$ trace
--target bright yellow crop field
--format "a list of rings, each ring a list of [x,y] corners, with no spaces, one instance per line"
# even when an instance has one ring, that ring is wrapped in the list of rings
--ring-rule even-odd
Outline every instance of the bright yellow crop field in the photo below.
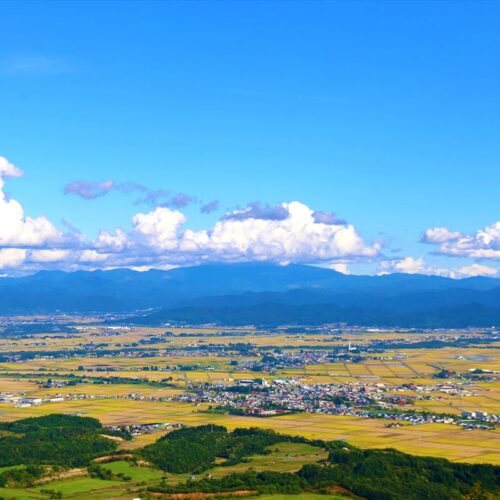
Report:
[[[31,351],[73,350],[86,343],[105,344],[104,351],[139,344],[143,351],[153,350],[154,355],[107,355],[99,357],[40,357],[24,362],[0,362],[0,394],[13,393],[42,398],[66,397],[71,399],[28,407],[17,407],[12,403],[0,403],[0,421],[59,412],[97,417],[105,424],[121,424],[163,422],[198,425],[210,422],[225,425],[229,428],[254,426],[273,429],[284,433],[328,440],[342,439],[361,447],[393,447],[413,454],[439,456],[459,461],[499,463],[500,431],[475,430],[467,431],[456,425],[447,424],[403,425],[399,427],[387,427],[387,420],[304,413],[267,418],[210,413],[206,412],[208,405],[157,400],[178,395],[194,384],[232,384],[241,379],[263,377],[270,382],[277,378],[296,379],[308,384],[382,384],[390,395],[405,395],[413,399],[408,408],[424,411],[455,414],[478,410],[492,414],[500,414],[500,382],[490,377],[461,385],[463,393],[455,394],[429,389],[458,381],[433,378],[442,368],[466,375],[471,369],[500,370],[500,350],[499,346],[457,348],[388,350],[364,356],[361,362],[331,362],[281,369],[262,374],[240,369],[230,364],[232,356],[209,356],[169,350],[246,343],[262,349],[289,346],[293,352],[315,346],[325,349],[335,346],[361,345],[372,339],[387,340],[416,339],[415,334],[380,331],[344,334],[341,339],[324,334],[301,335],[232,328],[225,331],[217,328],[126,328],[103,333],[99,327],[80,324],[78,335],[42,335],[18,340],[0,339],[0,353],[13,349]],[[121,377],[127,379],[141,379],[141,383],[91,384],[46,388],[40,386],[49,376],[55,380],[70,375],[77,377]],[[154,441],[160,434],[143,434],[124,446],[135,447]],[[425,397],[417,398],[403,383],[426,387]],[[163,338],[161,343],[145,344],[151,335],[160,336],[167,330],[175,335]],[[240,364],[260,358],[241,355],[236,358]],[[153,385],[166,378],[173,387]],[[448,337],[447,331],[434,334],[435,339]],[[245,333],[245,336],[232,336],[229,332]],[[190,371],[179,370],[181,366],[190,366]],[[157,355],[162,351],[169,355]]]

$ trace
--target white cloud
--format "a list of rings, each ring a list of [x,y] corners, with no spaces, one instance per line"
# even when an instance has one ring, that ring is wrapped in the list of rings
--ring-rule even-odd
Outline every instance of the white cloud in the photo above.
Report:
[[[126,247],[128,243],[128,239],[127,235],[123,229],[118,228],[113,234],[105,230],[100,231],[95,244],[96,249],[106,249],[111,252],[118,252],[123,251]]]
[[[78,261],[86,263],[94,263],[105,262],[109,258],[109,254],[100,253],[95,250],[91,250],[87,249],[82,251],[78,255]]]
[[[29,256],[31,262],[42,263],[49,263],[63,261],[67,260],[71,253],[69,250],[53,249],[45,249],[41,250],[34,250],[30,251]]]
[[[343,274],[350,274],[349,270],[348,265],[347,263],[335,263],[330,266],[331,270],[332,269]]]
[[[79,259],[80,262],[99,264],[103,266],[124,266],[134,268],[168,268],[181,265],[194,265],[206,262],[239,262],[255,260],[282,263],[295,262],[341,264],[339,271],[347,272],[347,262],[378,258],[380,250],[379,243],[369,245],[364,242],[352,225],[341,222],[337,224],[318,222],[310,208],[298,201],[279,205],[286,217],[265,219],[259,211],[259,218],[223,218],[210,229],[195,231],[185,227],[187,219],[180,211],[161,206],[148,213],[138,213],[132,217],[132,227],[129,233],[120,228],[113,232],[101,231],[96,240]]]
[[[454,277],[453,271],[449,269],[432,267],[428,265],[423,257],[415,258],[409,256],[400,259],[396,259],[381,261],[379,265],[378,272],[379,275],[394,273],[431,275],[447,277]]]
[[[435,274],[431,268],[427,267],[424,258],[420,257],[419,258],[405,257],[406,258],[382,261],[379,266],[379,274],[399,273],[410,274]]]
[[[463,278],[477,276],[487,276],[494,277],[499,275],[499,270],[492,267],[475,263],[470,265],[461,267],[457,269],[436,268],[428,265],[423,257],[416,258],[408,257],[404,258],[384,261],[380,262],[378,272],[380,275],[392,273],[417,274],[433,275],[454,278]]]
[[[212,252],[218,255],[233,255],[249,259],[283,261],[319,261],[330,260],[344,257],[355,258],[369,258],[377,256],[380,249],[377,243],[371,246],[365,244],[352,225],[348,224],[327,224],[315,221],[312,210],[301,202],[282,203],[283,208],[288,212],[288,217],[281,220],[270,220],[249,218],[240,220],[224,220],[217,222],[208,235],[208,241],[205,241],[205,234],[196,235]]]
[[[365,242],[354,226],[327,212],[316,212],[304,204],[296,201],[273,206],[255,202],[242,209],[230,212],[208,229],[196,230],[188,228],[186,216],[178,210],[162,206],[148,212],[135,214],[132,218],[130,229],[101,230],[94,241],[90,241],[70,225],[66,224],[69,229],[64,234],[44,216],[32,217],[25,215],[20,203],[7,197],[3,191],[4,179],[23,176],[22,170],[0,156],[0,269],[35,271],[42,268],[53,268],[70,270],[124,267],[143,270],[153,268],[167,269],[178,266],[215,262],[267,261],[285,264],[293,262],[315,264],[328,267],[347,274],[351,263],[381,261],[378,270],[380,274],[393,272],[430,274],[455,277],[480,275],[491,276],[499,275],[497,269],[476,263],[453,270],[434,268],[426,264],[424,258],[405,257],[400,259],[382,260],[381,244]],[[470,236],[441,227],[428,229],[422,237],[423,241],[439,246],[439,253],[476,258],[500,258],[500,221]]]
[[[454,277],[465,277],[484,276],[495,277],[499,275],[499,269],[488,266],[475,263],[468,266],[464,266],[458,269],[454,273]]]
[[[62,233],[46,218],[42,216],[34,218],[25,216],[22,206],[16,200],[8,199],[3,190],[4,183],[3,179],[7,177],[19,177],[23,175],[23,171],[10,163],[6,158],[0,157],[0,246],[16,247],[17,246],[39,246],[62,241],[63,237]]]
[[[423,242],[439,245],[436,253],[449,256],[466,257],[476,259],[483,259],[500,260],[500,221],[495,223],[470,235],[464,235],[460,233],[448,231],[446,228],[436,228],[427,230],[424,234]],[[439,239],[438,237],[432,238],[432,235],[445,234],[446,230],[450,234],[458,235],[453,238],[445,238]],[[425,236],[428,232],[431,237],[427,240]]]
[[[463,237],[462,233],[455,231],[451,231],[445,227],[437,227],[428,229],[423,233],[421,241],[426,243],[433,244],[438,244],[456,240]]]
[[[146,248],[164,257],[169,256],[174,263],[188,259],[195,260],[216,260],[231,261],[262,260],[280,262],[313,262],[346,258],[350,259],[375,258],[381,249],[378,244],[366,245],[352,225],[315,222],[312,209],[299,202],[282,203],[281,208],[287,215],[283,219],[241,218],[225,218],[219,221],[209,230],[194,231],[189,229],[182,229],[187,219],[181,212],[164,207],[158,207],[153,212],[136,214],[132,220],[133,228],[128,237],[127,245],[131,250]],[[110,241],[110,251],[113,247],[113,236],[108,233],[99,237],[99,245],[104,249],[104,240]]]
[[[11,163],[4,157],[0,157],[0,178],[7,177],[20,177],[23,175],[23,171],[19,168],[15,166]],[[0,188],[3,187],[3,184],[0,184]],[[0,182],[4,182],[1,179]]]
[[[119,228],[113,231],[101,230],[95,241],[88,241],[73,229],[65,235],[43,216],[33,218],[25,215],[21,203],[8,199],[0,188],[0,245],[18,251],[4,255],[5,266],[13,267],[17,264],[30,271],[42,268],[60,268],[64,269],[126,267],[141,269],[152,268],[169,268],[180,265],[191,265],[214,261],[237,262],[256,260],[282,263],[297,262],[338,264],[337,268],[343,272],[347,271],[347,262],[377,258],[380,251],[380,244],[366,244],[357,232],[353,225],[331,218],[325,221],[315,216],[316,212],[300,202],[283,203],[275,207],[254,203],[252,211],[245,212],[246,217],[224,217],[208,230],[193,230],[186,227],[187,218],[178,210],[161,206],[149,212],[136,214],[132,217],[130,231]],[[0,164],[2,178],[22,175],[22,171],[3,158]]]
[[[173,250],[179,248],[182,237],[179,233],[180,227],[185,223],[186,218],[181,212],[164,207],[159,207],[148,213],[139,213],[133,216],[132,220],[133,228],[133,234],[138,244],[149,246],[154,249],[163,250]]]
[[[20,265],[24,262],[26,257],[27,251],[23,249],[10,248],[0,249],[0,269],[5,269],[18,267]]]

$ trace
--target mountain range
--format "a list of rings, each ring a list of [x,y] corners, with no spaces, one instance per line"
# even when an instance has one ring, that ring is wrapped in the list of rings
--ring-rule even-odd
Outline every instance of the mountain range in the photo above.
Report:
[[[333,270],[303,265],[283,266],[265,263],[247,263],[243,264],[213,264],[165,271],[155,270],[140,272],[124,269],[105,271],[80,271],[69,273],[58,271],[45,271],[29,276],[0,279],[0,314],[46,314],[58,312],[79,313],[117,313],[142,311],[129,321],[146,324],[161,324],[175,321],[193,324],[216,323],[229,325],[263,324],[269,325],[288,324],[314,324],[338,322],[360,325],[422,327],[483,327],[500,325],[500,279],[477,277],[457,280],[438,276],[400,274],[377,276],[346,275]]]

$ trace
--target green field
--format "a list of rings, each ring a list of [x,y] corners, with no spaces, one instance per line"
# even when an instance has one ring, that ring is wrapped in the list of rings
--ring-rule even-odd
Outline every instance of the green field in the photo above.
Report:
[[[249,469],[253,469],[258,471],[294,472],[299,470],[303,465],[316,462],[327,458],[327,452],[320,448],[303,443],[295,443],[286,442],[273,445],[267,449],[272,452],[267,455],[258,455],[250,457],[248,462],[226,467],[222,466],[211,469],[206,473],[215,477],[219,477],[229,473],[238,472],[243,472]]]
[[[38,500],[42,498],[47,498],[46,495],[37,494],[28,492],[27,490],[11,488],[4,488],[0,490],[0,498],[21,500]]]
[[[114,462],[108,463],[102,465],[102,468],[110,470],[115,474],[123,474],[131,478],[131,481],[138,481],[136,482],[145,481],[159,480],[164,476],[160,471],[154,470],[148,467],[141,467],[132,465],[126,461],[118,461]]]
[[[10,466],[0,467],[0,473],[5,472],[10,470],[14,470],[23,468],[25,466],[21,465],[13,465],[15,466]]]
[[[40,490],[52,490],[60,492],[65,496],[75,496],[79,495],[86,496],[92,492],[98,492],[103,489],[119,487],[125,487],[126,483],[119,481],[88,478],[79,478],[74,480],[52,482],[33,489],[34,492],[41,493],[43,492]]]
[[[301,469],[304,465],[317,462],[327,458],[327,452],[320,448],[304,443],[283,442],[268,447],[269,454],[252,456],[243,462],[229,466],[219,465],[208,470],[197,476],[197,479],[210,477],[215,478],[219,478],[228,474],[245,472],[249,470],[262,471],[285,472],[295,472]],[[173,474],[168,476],[167,484],[177,484],[187,481],[191,476],[191,474]]]

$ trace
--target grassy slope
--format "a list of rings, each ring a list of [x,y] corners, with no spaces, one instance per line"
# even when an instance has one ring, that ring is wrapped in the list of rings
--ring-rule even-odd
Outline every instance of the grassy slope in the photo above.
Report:
[[[82,498],[91,495],[95,498],[102,495],[104,498],[112,492],[118,495],[127,488],[138,482],[154,483],[160,480],[164,474],[160,471],[147,467],[134,466],[125,461],[118,461],[100,465],[104,468],[110,469],[115,474],[122,473],[126,476],[131,477],[131,481],[111,481],[89,478],[79,478],[53,482],[34,488],[22,489],[0,489],[0,497],[11,498],[17,498],[21,500],[36,499],[45,497],[40,493],[41,489],[58,491],[68,498],[77,497]],[[293,443],[283,442],[269,447],[271,453],[267,455],[257,455],[249,457],[250,461],[226,467],[218,465],[198,476],[198,478],[207,476],[218,477],[234,472],[242,472],[252,468],[259,471],[268,470],[279,472],[291,472],[299,470],[305,464],[319,461],[327,456],[325,451],[317,447],[302,443]],[[188,480],[191,474],[169,474],[168,483],[175,484]],[[300,495],[292,497],[298,500],[313,499],[332,499],[338,497],[327,495]],[[258,497],[263,499],[272,498],[276,500],[286,499],[281,495],[269,497]]]
[[[125,461],[117,461],[109,463],[105,464],[102,464],[102,468],[111,470],[115,474],[123,473],[125,476],[129,476],[131,479],[131,481],[146,481],[159,480],[165,475],[161,472],[147,467],[142,467],[134,466]]]
[[[292,443],[285,442],[272,445],[268,449],[272,453],[265,455],[256,455],[249,457],[249,460],[232,466],[226,466],[218,465],[195,477],[199,479],[209,476],[217,478],[233,473],[240,473],[252,469],[259,471],[292,472],[300,470],[303,465],[318,462],[319,460],[327,458],[327,452],[319,448],[303,443]],[[169,474],[167,481],[168,484],[176,484],[187,481],[193,474]]]

